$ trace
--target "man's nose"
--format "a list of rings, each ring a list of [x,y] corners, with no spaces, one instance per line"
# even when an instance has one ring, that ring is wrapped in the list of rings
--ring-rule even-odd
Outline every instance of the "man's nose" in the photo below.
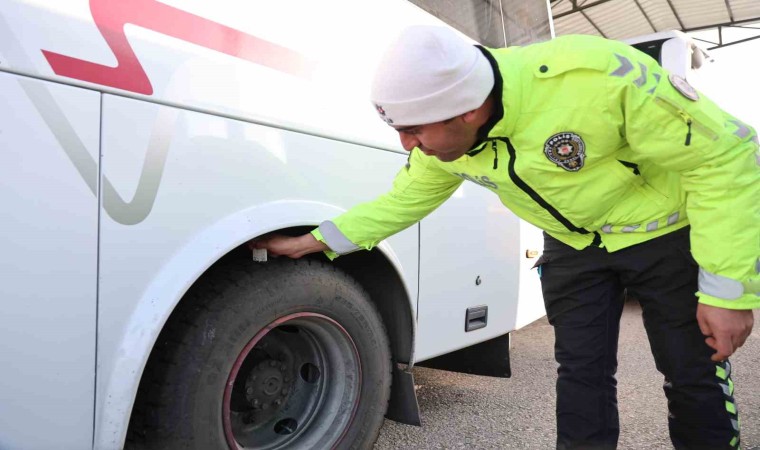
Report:
[[[414,135],[407,133],[403,132],[399,132],[399,135],[402,146],[406,151],[412,151],[416,147],[420,147],[420,141]]]

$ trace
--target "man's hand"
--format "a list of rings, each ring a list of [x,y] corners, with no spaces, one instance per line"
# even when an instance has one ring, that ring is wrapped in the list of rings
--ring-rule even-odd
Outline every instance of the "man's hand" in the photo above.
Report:
[[[710,358],[716,362],[723,361],[734,353],[745,341],[752,331],[754,319],[753,310],[734,310],[715,307],[699,303],[697,310],[697,319],[701,331],[706,337],[706,344],[717,352]]]
[[[295,259],[299,258],[307,254],[328,250],[329,247],[315,238],[312,234],[306,234],[296,237],[273,234],[247,242],[250,249],[265,249],[273,256],[286,256]]]

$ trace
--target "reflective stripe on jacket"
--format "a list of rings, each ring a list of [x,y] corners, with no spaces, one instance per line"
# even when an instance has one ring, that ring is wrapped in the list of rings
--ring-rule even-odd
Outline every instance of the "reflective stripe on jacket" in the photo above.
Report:
[[[483,50],[493,64],[502,95],[503,115],[480,146],[454,162],[445,163],[414,149],[407,165],[397,174],[391,191],[320,226],[314,233],[339,255],[361,248],[370,249],[383,239],[419,221],[448,198],[466,178],[494,191],[512,212],[576,249],[600,244],[612,252],[691,225],[692,254],[700,267],[699,294],[701,303],[732,309],[760,308],[760,155],[756,130],[725,112],[677,77],[672,77],[650,57],[623,43],[590,36],[563,36],[548,42],[517,48]]]

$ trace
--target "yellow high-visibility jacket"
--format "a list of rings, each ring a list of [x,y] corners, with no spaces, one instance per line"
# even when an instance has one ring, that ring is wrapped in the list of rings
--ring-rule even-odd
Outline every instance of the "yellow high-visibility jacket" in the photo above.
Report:
[[[691,252],[700,267],[699,302],[729,309],[760,308],[760,154],[755,130],[722,110],[679,77],[671,75],[647,55],[623,43],[590,36],[563,36],[547,42],[519,48],[481,49],[493,65],[496,78],[495,90],[503,99],[487,134],[477,147],[456,161],[445,163],[414,149],[407,165],[397,174],[390,192],[322,224],[313,234],[332,248],[331,257],[361,248],[370,249],[383,239],[421,220],[449,197],[465,178],[495,192],[510,211],[578,250],[594,244],[612,252],[691,225]]]

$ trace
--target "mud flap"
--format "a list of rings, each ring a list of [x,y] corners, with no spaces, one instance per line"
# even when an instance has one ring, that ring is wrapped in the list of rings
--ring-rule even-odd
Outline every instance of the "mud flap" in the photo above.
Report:
[[[418,402],[417,401],[413,374],[409,371],[408,367],[395,363],[393,366],[391,395],[385,417],[390,420],[409,425],[421,426],[421,421]]]

